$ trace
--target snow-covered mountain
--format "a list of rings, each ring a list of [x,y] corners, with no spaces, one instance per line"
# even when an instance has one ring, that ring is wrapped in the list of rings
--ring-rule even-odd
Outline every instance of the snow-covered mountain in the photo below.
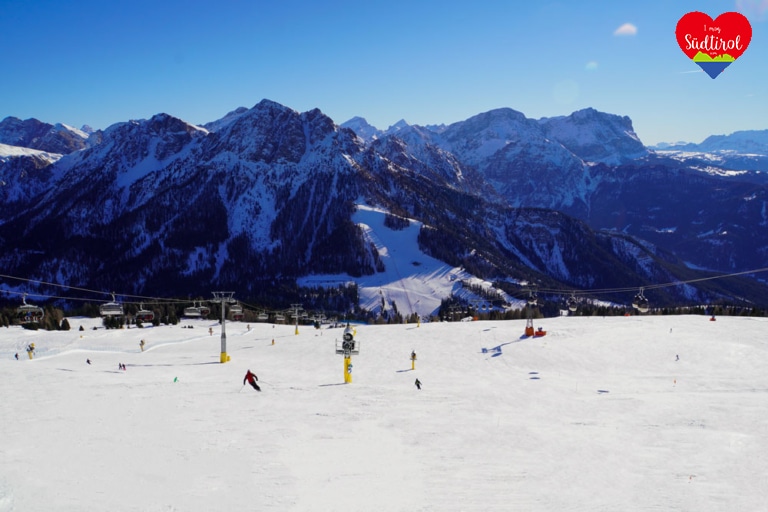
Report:
[[[33,119],[23,120],[10,116],[0,121],[0,143],[13,146],[25,147],[51,153],[66,154],[84,148],[90,134],[72,127],[62,124],[49,124]]]
[[[547,138],[537,122],[512,109],[505,108],[493,110],[450,125],[440,135],[441,146],[455,155],[463,163],[478,170],[508,204],[515,207],[525,206],[551,208],[566,205],[582,204],[589,176],[585,162],[558,142]]]
[[[751,171],[768,172],[768,130],[746,130],[734,132],[728,135],[713,135],[708,137],[700,143],[676,143],[672,144],[662,143],[652,147],[661,155],[696,165],[706,172],[717,174],[735,174],[733,170],[740,174],[747,174],[758,179],[760,177],[744,171]]]
[[[341,124],[341,127],[350,129],[363,139],[365,141],[370,143],[378,138],[382,133],[379,129],[371,125],[363,117],[356,116]]]
[[[203,127],[207,130],[211,132],[218,131],[234,122],[241,116],[249,110],[245,107],[238,107],[238,108],[228,113],[223,117],[215,121],[204,124]]]
[[[397,269],[400,283],[436,278],[419,272],[419,261],[430,257],[476,278],[508,283],[531,282],[572,288],[636,286],[698,274],[689,267],[741,267],[752,264],[768,241],[754,239],[751,248],[731,240],[732,234],[759,224],[764,191],[754,191],[747,209],[744,191],[693,170],[644,165],[642,159],[624,166],[588,163],[560,142],[547,138],[544,125],[510,109],[494,110],[448,126],[441,133],[405,123],[369,142],[341,127],[317,109],[302,113],[265,99],[252,108],[236,110],[202,128],[165,114],[113,125],[80,149],[39,167],[36,187],[27,185],[28,172],[12,172],[0,161],[0,178],[14,189],[27,191],[0,205],[0,264],[6,274],[86,288],[158,296],[200,296],[214,289],[236,289],[240,297],[275,301],[299,298],[295,280],[324,275],[341,282],[371,279]],[[355,214],[361,210],[382,212],[382,228],[395,233],[417,225],[416,249],[397,251],[370,233]],[[739,285],[714,289],[708,286],[670,291],[665,300],[707,300],[738,295],[757,302],[762,292]],[[662,182],[672,190],[694,181],[701,196],[683,210],[671,193],[659,194],[651,186]],[[707,211],[690,231],[677,228],[664,213]],[[400,305],[402,313],[432,314],[435,305],[415,300]],[[684,258],[669,250],[684,230],[688,246]],[[740,212],[738,218],[719,218],[709,204],[715,196],[717,207]],[[713,241],[720,243],[716,259],[699,253]],[[390,256],[416,252],[425,256],[407,261]],[[625,147],[619,132],[609,144]],[[589,126],[598,126],[602,117],[593,113]],[[652,244],[629,235],[652,235]],[[607,116],[611,126],[628,126]],[[645,189],[625,185],[645,183]],[[722,194],[723,187],[738,193]]]
[[[602,113],[594,109],[588,108],[573,113],[567,116],[540,119],[539,122],[548,138],[556,140],[584,161],[616,165],[629,162],[648,155],[649,151],[635,134],[630,117]]]
[[[586,109],[562,117],[533,120],[512,109],[496,109],[453,124],[438,133],[424,127],[403,125],[388,135],[380,134],[379,146],[390,140],[402,140],[410,155],[420,148],[436,147],[453,159],[453,166],[464,176],[471,175],[493,189],[484,191],[485,197],[515,207],[543,207],[565,212],[587,222],[593,228],[618,230],[653,242],[661,247],[669,247],[693,267],[727,271],[760,268],[764,262],[763,252],[768,250],[768,238],[763,237],[765,185],[768,181],[767,173],[744,171],[768,164],[768,154],[744,154],[732,149],[711,153],[652,151],[644,147],[634,132],[629,118]],[[759,137],[751,136],[751,149],[759,149]]]
[[[502,108],[479,114],[468,119],[435,129],[408,124],[403,119],[385,131],[375,131],[378,139],[396,138],[404,141],[411,149],[436,148],[451,156],[464,175],[476,171],[504,201],[513,206],[531,206],[553,208],[571,207],[573,212],[586,212],[589,192],[597,185],[590,172],[590,166],[597,162],[613,165],[629,162],[647,156],[649,152],[643,145],[635,133],[629,118],[599,112],[593,109],[585,109],[564,117],[535,120],[527,118],[523,113],[507,108]],[[361,124],[359,118],[347,125],[353,129]],[[365,141],[371,138],[368,131],[361,135]]]
[[[50,167],[60,159],[63,155],[16,146],[0,144],[0,201],[6,209],[12,209],[25,204],[35,196],[48,188],[51,175]]]
[[[699,144],[691,143],[669,145],[663,149],[674,150],[704,152],[710,152],[729,151],[742,154],[755,154],[764,155],[768,154],[768,130],[747,130],[743,131],[737,131],[727,135],[713,135],[708,137]]]

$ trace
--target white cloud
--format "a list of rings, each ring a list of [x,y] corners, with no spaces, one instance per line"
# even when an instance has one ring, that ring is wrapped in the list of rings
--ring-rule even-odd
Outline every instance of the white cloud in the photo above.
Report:
[[[631,23],[625,23],[619,27],[614,31],[614,35],[621,36],[633,36],[637,34],[637,27]]]
[[[588,61],[585,66],[585,70],[589,71],[593,71],[597,69],[598,67],[598,63],[595,61]]]

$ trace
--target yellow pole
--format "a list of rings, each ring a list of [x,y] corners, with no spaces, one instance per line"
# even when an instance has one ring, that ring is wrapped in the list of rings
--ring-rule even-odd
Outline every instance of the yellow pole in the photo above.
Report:
[[[412,370],[415,370],[415,358],[412,358]]]
[[[352,369],[351,356],[344,356],[344,379],[345,383],[352,383]]]

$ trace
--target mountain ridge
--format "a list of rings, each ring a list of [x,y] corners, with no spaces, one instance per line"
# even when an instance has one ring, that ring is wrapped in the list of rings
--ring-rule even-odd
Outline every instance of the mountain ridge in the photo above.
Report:
[[[400,222],[420,222],[418,244],[422,252],[483,279],[513,283],[536,282],[562,287],[642,286],[650,282],[682,280],[684,276],[702,275],[698,269],[729,261],[729,251],[760,251],[766,242],[760,238],[751,249],[728,242],[730,235],[716,234],[721,249],[716,259],[683,260],[665,248],[668,239],[658,235],[652,244],[629,235],[665,232],[668,223],[647,231],[656,207],[649,201],[644,224],[614,225],[615,212],[595,205],[626,202],[637,189],[621,188],[627,176],[658,174],[671,181],[697,176],[702,190],[721,189],[726,182],[653,162],[653,155],[640,152],[625,118],[585,111],[587,124],[606,119],[615,151],[605,162],[587,162],[572,151],[599,155],[590,137],[568,142],[572,149],[547,137],[548,122],[534,121],[511,109],[497,109],[448,126],[439,132],[402,122],[396,131],[365,140],[316,109],[301,112],[265,99],[249,109],[237,109],[204,128],[166,114],[112,125],[83,147],[37,169],[38,183],[32,188],[27,174],[0,162],[0,177],[6,184],[1,190],[28,190],[10,203],[0,204],[0,262],[10,273],[95,289],[128,289],[131,293],[199,296],[203,287],[236,287],[242,296],[258,297],[304,277],[319,274],[355,278],[381,273],[383,256],[352,217],[359,204],[382,209],[395,227]],[[662,294],[663,300],[707,300],[748,295],[754,302],[760,295],[749,288],[701,287]],[[757,198],[739,222],[747,226],[759,222],[763,188]],[[695,231],[688,240],[690,255],[697,256],[702,244]],[[715,233],[740,231],[713,224],[700,226]],[[613,158],[625,151],[630,163],[612,164]],[[737,197],[718,203],[728,208],[742,201]],[[387,261],[405,270],[412,263]],[[751,263],[746,256],[735,259],[742,266]],[[577,123],[579,117],[557,123]]]

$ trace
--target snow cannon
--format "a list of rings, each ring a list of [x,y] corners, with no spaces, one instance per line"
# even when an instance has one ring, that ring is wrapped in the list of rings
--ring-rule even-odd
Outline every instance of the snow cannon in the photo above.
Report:
[[[336,343],[336,354],[344,355],[344,383],[352,383],[352,367],[351,356],[359,354],[359,341],[355,340],[355,332],[348,322],[344,332],[341,341],[337,340]]]

